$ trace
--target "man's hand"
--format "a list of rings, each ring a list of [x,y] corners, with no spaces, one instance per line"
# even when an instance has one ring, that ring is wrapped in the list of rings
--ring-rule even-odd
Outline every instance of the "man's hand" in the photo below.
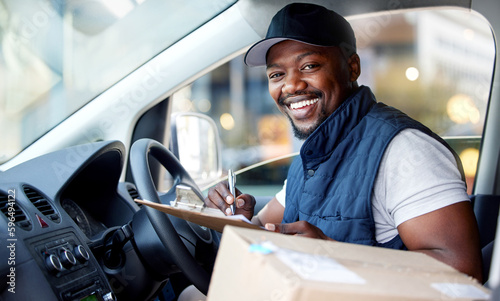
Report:
[[[248,194],[243,194],[236,188],[235,190],[236,196],[232,195],[229,190],[227,181],[219,183],[215,186],[209,189],[207,199],[206,197],[204,201],[206,206],[212,208],[218,208],[227,215],[232,215],[230,205],[235,204],[235,214],[241,214],[250,220],[251,220],[254,214],[254,209],[256,201],[254,197]]]
[[[278,233],[294,235],[302,236],[312,238],[317,238],[327,240],[334,240],[327,236],[317,227],[311,224],[306,221],[297,221],[297,222],[285,224],[280,224],[266,223],[265,228],[269,231],[278,232]]]

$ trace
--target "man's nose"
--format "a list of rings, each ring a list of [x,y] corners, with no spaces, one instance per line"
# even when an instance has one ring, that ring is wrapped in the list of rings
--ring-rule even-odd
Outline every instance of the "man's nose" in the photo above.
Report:
[[[300,74],[294,73],[290,73],[286,75],[284,85],[283,83],[282,92],[285,94],[289,94],[293,95],[294,94],[298,91],[304,90],[307,86],[307,83],[301,78]]]

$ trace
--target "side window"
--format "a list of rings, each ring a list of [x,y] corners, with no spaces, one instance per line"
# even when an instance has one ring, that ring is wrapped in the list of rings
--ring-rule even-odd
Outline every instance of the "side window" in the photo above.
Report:
[[[449,142],[462,159],[470,193],[473,186],[492,78],[495,53],[493,37],[488,24],[476,14],[461,10],[433,10],[377,15],[349,20],[355,30],[362,71],[358,83],[370,87],[379,101],[395,107],[426,125]],[[278,110],[267,90],[267,81],[264,67],[249,68],[244,65],[242,55],[200,78],[174,95],[173,111],[197,111],[211,116],[218,125],[223,145],[223,169],[239,169],[261,161],[298,151],[302,143],[294,138],[288,121]],[[286,168],[261,168],[242,178],[246,185],[262,187],[251,192],[257,194],[270,194],[269,187],[277,191],[286,177]]]
[[[459,155],[462,161],[467,180],[468,192],[472,193],[481,140],[492,79],[495,54],[494,43],[491,31],[486,21],[476,14],[461,10],[434,10],[377,16],[367,19],[361,19],[350,21],[356,33],[362,67],[361,83],[372,87],[378,100],[401,110],[430,128],[445,139]]]

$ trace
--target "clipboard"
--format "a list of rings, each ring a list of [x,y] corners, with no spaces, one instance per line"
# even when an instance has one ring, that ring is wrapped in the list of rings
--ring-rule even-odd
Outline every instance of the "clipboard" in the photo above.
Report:
[[[176,190],[176,199],[170,202],[170,205],[162,204],[146,200],[134,199],[136,203],[142,204],[163,212],[180,218],[185,220],[214,230],[219,232],[223,231],[224,226],[229,225],[246,228],[264,230],[264,228],[251,223],[247,218],[242,215],[227,216],[221,211],[217,209],[206,207],[203,201],[192,191],[191,187],[184,185],[177,185]]]

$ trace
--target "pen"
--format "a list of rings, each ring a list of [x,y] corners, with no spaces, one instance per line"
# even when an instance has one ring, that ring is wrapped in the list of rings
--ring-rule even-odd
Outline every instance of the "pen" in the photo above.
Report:
[[[233,196],[233,204],[231,205],[230,206],[232,214],[236,213],[235,212],[235,204],[236,200],[235,190],[236,176],[232,170],[233,169],[229,169],[228,172],[228,184],[230,192]]]

